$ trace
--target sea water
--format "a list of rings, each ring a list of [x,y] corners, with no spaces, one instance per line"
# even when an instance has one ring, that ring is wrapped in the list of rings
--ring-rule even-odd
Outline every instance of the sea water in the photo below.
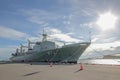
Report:
[[[113,65],[120,65],[120,59],[85,59],[87,60],[83,59],[85,60],[79,60],[79,63],[83,63],[92,64],[100,64]]]

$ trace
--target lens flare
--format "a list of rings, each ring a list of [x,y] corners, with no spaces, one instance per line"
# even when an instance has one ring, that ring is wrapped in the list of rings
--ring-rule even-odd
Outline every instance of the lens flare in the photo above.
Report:
[[[101,30],[106,31],[107,30],[114,29],[115,28],[115,24],[117,19],[117,17],[110,12],[106,12],[108,13],[102,14],[100,15],[96,23],[101,29]]]

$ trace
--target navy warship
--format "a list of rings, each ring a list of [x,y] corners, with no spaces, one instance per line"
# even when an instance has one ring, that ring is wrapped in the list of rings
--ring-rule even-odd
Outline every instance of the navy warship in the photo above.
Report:
[[[34,42],[30,42],[32,41],[28,40],[28,46],[25,46],[21,45],[20,49],[17,48],[15,53],[13,53],[11,58],[10,59],[11,61],[16,62],[57,62],[55,63],[59,62],[72,63],[77,63],[77,62],[79,58],[82,54],[87,48],[91,43],[91,41],[89,42],[74,43],[70,44],[65,44],[67,45],[64,44],[63,46],[59,47],[58,46],[56,43],[47,39],[48,35],[47,34],[43,32],[42,36],[43,36],[42,40],[40,41]],[[27,47],[27,51],[25,52],[23,48],[26,47]],[[31,44],[34,44],[33,48],[32,46],[31,48]]]

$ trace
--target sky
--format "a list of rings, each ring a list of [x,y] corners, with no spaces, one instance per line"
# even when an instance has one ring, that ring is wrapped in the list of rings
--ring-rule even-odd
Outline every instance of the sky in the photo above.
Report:
[[[120,8],[119,3],[120,5],[120,0],[0,0],[0,60],[8,60],[11,56],[11,54],[15,52],[16,48],[19,48],[21,43],[25,45],[27,44],[27,39],[31,40],[32,41],[40,41],[42,37],[41,36],[43,29],[45,29],[45,32],[49,34],[51,38],[64,42],[76,43],[79,42],[88,42],[90,41],[89,37],[91,37],[91,42],[92,42],[88,49],[85,51],[81,58],[86,58],[97,57],[109,54],[118,53],[120,52],[120,22],[119,24],[120,18]]]

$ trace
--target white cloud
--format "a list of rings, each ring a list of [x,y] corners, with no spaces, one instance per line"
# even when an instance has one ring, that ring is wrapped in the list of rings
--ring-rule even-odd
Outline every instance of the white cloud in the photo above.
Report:
[[[50,36],[61,41],[68,42],[77,42],[81,41],[75,38],[73,38],[66,34],[61,34],[63,33],[59,34],[54,34]]]
[[[28,35],[24,33],[11,28],[0,26],[0,37],[2,38],[15,39],[19,39],[23,38],[27,36]]]
[[[49,21],[55,21],[59,19],[60,18],[62,17],[60,15],[55,13],[56,12],[49,11],[38,9],[32,9],[30,10],[20,10],[22,11],[24,16],[26,16],[29,21],[35,23],[39,24],[44,26],[49,25]]]
[[[74,43],[82,41],[76,38],[71,37],[70,35],[74,33],[61,33],[63,32],[59,30],[54,28],[50,28],[46,30],[49,32],[50,32],[50,37],[54,38],[53,39],[65,42],[70,43]]]
[[[113,36],[114,32],[109,32],[105,31],[107,32],[96,32],[96,35],[93,31],[94,34],[92,36],[92,42],[97,43],[109,43],[115,41],[117,40],[115,39],[119,36],[114,36],[114,34]]]
[[[9,60],[9,58],[10,58],[12,53],[14,53],[16,48],[18,47],[15,46],[7,46],[9,47],[4,47],[0,48],[0,60]]]
[[[50,34],[59,34],[63,33],[59,30],[54,28],[47,27],[49,28],[46,28],[49,33],[50,31]]]
[[[29,21],[34,23],[41,24],[45,24],[45,21],[41,20],[40,18],[35,16],[32,16],[28,18]]]
[[[119,46],[120,42],[120,41],[115,41],[111,43],[92,43],[86,50],[82,56],[82,58],[86,58],[95,57],[102,57],[104,55],[110,54],[119,53],[120,51],[120,47],[119,49],[120,45]]]
[[[41,37],[29,37],[28,39],[32,42],[40,41],[41,39]]]
[[[90,23],[86,23],[80,24],[80,27],[88,27],[92,28],[93,24],[94,25],[91,21]]]
[[[113,41],[115,42],[105,43],[94,43],[96,44],[93,43],[90,47],[96,50],[102,50],[100,51],[109,50],[113,50],[118,47],[120,46],[119,43],[120,45],[120,41]]]

